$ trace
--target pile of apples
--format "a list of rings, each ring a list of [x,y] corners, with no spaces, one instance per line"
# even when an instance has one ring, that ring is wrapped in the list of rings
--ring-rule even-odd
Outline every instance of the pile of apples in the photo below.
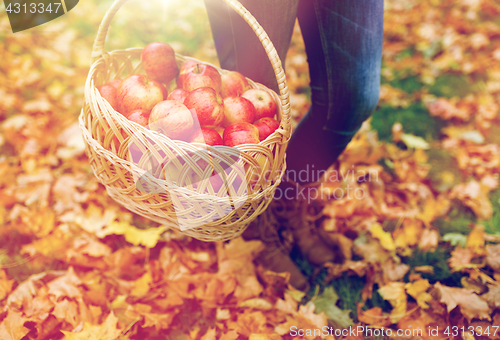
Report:
[[[251,143],[258,143],[265,139],[280,126],[276,119],[277,109],[275,101],[268,92],[260,89],[251,89],[245,77],[237,72],[231,71],[221,75],[216,68],[193,60],[186,61],[179,70],[173,48],[166,43],[152,42],[145,47],[141,56],[142,64],[146,74],[135,74],[123,79],[116,79],[97,87],[102,97],[107,100],[112,107],[128,119],[149,129],[163,133],[171,139],[203,143],[212,146],[219,145],[232,146]],[[167,88],[172,88],[174,79],[177,87],[169,94]]]

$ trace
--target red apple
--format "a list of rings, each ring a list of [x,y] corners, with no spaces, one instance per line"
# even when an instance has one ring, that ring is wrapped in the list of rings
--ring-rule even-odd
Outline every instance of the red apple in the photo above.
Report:
[[[221,76],[217,70],[213,67],[208,65],[202,64],[196,64],[193,66],[189,67],[186,73],[181,82],[184,89],[190,92],[198,88],[205,87],[209,87],[213,88],[216,92],[221,93]]]
[[[208,87],[202,87],[190,92],[184,101],[184,105],[189,109],[194,110],[197,116],[197,118],[201,127],[214,127],[220,125],[224,118],[224,106],[223,101],[219,94],[212,88]]]
[[[140,110],[135,110],[130,112],[127,116],[127,119],[135,122],[145,127],[147,127],[149,123],[149,121],[150,111],[144,110],[138,109]]]
[[[225,129],[223,137],[223,142],[225,146],[234,146],[242,144],[255,144],[259,143],[259,130],[253,125],[249,123],[245,122],[237,122],[230,125]]]
[[[264,140],[271,134],[279,127],[279,122],[273,118],[267,117],[263,117],[255,122],[253,125],[257,127],[259,131],[259,138],[262,142]]]
[[[156,131],[160,131],[170,138],[185,140],[190,136],[193,130],[193,118],[188,108],[181,103],[173,100],[165,100],[155,105],[152,110],[149,119],[149,129]]]
[[[183,86],[183,82],[191,68],[197,65],[198,63],[197,61],[193,60],[190,59],[190,60],[185,61],[182,65],[180,69],[179,75],[177,79],[177,86],[178,88],[182,88]]]
[[[122,79],[116,79],[109,81],[107,84],[111,85],[117,89],[118,89],[119,86],[122,81]]]
[[[108,83],[106,83],[106,84],[98,86],[97,88],[100,94],[112,107],[115,111],[119,111],[118,109],[119,107],[117,99],[117,89],[112,85]]]
[[[181,102],[182,104],[189,93],[189,92],[181,88],[178,88],[174,90],[168,95],[167,100],[175,100]]]
[[[226,73],[221,76],[222,83],[221,94],[223,98],[231,96],[241,96],[246,90],[250,88],[250,87],[245,77],[240,73],[235,71],[231,71]]]
[[[210,146],[221,145],[223,145],[223,141],[219,133],[212,129],[208,128],[202,128],[200,129],[195,131],[191,137],[190,142],[204,143]]]
[[[158,42],[154,42],[147,45],[143,50],[141,56],[142,64],[146,73],[150,79],[163,83],[168,83],[178,75],[179,70],[176,62],[174,49],[169,44]]]
[[[231,124],[237,122],[244,122],[253,123],[255,119],[255,109],[251,101],[242,97],[228,97],[224,99],[224,119],[222,122],[222,127],[227,127]]]
[[[256,111],[255,120],[258,120],[264,117],[269,117],[274,118],[277,112],[277,106],[272,96],[267,91],[260,89],[249,89],[243,93],[242,97],[246,98],[252,102],[254,106]]]
[[[168,95],[166,88],[161,84],[153,80],[148,80],[145,75],[131,75],[122,81],[118,88],[117,97],[120,108],[120,112],[126,115],[130,112],[137,109],[150,110],[158,103],[164,100]]]

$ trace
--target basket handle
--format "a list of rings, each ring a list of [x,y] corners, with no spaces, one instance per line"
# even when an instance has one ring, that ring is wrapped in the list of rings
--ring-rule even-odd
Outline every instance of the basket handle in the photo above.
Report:
[[[291,117],[290,111],[289,92],[284,71],[278,54],[268,35],[257,21],[244,7],[238,0],[222,0],[227,4],[241,16],[251,27],[262,44],[271,63],[277,80],[282,107],[282,117],[280,125],[283,129],[283,141],[287,141],[290,137],[291,127],[290,121]],[[119,9],[127,0],[115,0],[106,13],[99,27],[96,38],[94,42],[91,58],[93,63],[105,54],[104,45],[111,20]]]

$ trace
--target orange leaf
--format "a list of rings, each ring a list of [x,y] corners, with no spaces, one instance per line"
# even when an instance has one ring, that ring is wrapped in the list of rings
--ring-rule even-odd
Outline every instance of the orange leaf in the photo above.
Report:
[[[475,318],[491,320],[490,313],[491,312],[488,304],[477,295],[470,290],[462,288],[450,287],[443,286],[438,281],[434,286],[441,293],[441,299],[440,301],[446,304],[448,312],[452,311],[455,307],[459,306],[462,313],[469,321]]]
[[[13,310],[8,310],[7,315],[0,324],[0,339],[5,340],[18,340],[23,338],[31,330],[23,326],[28,319],[24,317],[19,313],[15,313]]]
[[[0,270],[0,301],[6,298],[11,291],[15,280],[8,280],[7,277],[6,273],[4,270]]]

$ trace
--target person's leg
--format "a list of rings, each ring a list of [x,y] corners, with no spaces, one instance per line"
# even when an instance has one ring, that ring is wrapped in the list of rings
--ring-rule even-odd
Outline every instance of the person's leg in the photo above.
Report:
[[[308,201],[308,189],[296,185],[316,182],[320,180],[319,175],[335,162],[364,120],[368,118],[378,102],[379,93],[383,27],[383,0],[300,0],[297,13],[306,49],[310,72],[312,97],[312,106],[292,135],[287,151],[287,175],[277,190],[289,193],[290,200],[276,202],[276,214],[284,217],[280,221],[286,224],[292,232],[295,243],[304,257],[312,264],[320,265],[326,262],[342,260],[336,252],[323,241],[313,222],[305,223],[308,218],[296,216],[300,206],[305,213]]]
[[[237,71],[249,78],[266,86],[278,92],[276,78],[270,62],[261,43],[251,28],[237,13],[232,10],[221,0],[205,0],[206,7],[219,60],[222,68]],[[283,65],[290,42],[296,17],[296,11],[299,0],[240,0],[244,7],[253,15],[269,36],[279,55]],[[242,235],[246,239],[257,239],[263,241],[266,246],[257,261],[275,272],[290,272],[290,284],[300,289],[307,289],[309,283],[290,258],[288,253],[281,244],[277,229],[278,225],[269,221],[272,217],[267,210],[253,222],[249,226]]]
[[[294,132],[287,149],[287,169],[290,179],[301,170],[310,171],[314,164],[314,171],[325,170],[334,162],[377,105],[379,95],[383,29],[383,0],[300,0],[297,14],[305,43],[310,72],[312,96],[312,107]],[[307,182],[313,182],[319,180],[312,175]]]
[[[266,86],[278,92],[276,78],[270,62],[265,51],[253,30],[236,12],[231,9],[221,0],[205,0],[206,7],[219,60],[222,68],[237,71],[249,78]],[[278,53],[283,65],[290,42],[296,17],[296,12],[299,0],[240,0],[244,7],[253,15],[269,36]]]

